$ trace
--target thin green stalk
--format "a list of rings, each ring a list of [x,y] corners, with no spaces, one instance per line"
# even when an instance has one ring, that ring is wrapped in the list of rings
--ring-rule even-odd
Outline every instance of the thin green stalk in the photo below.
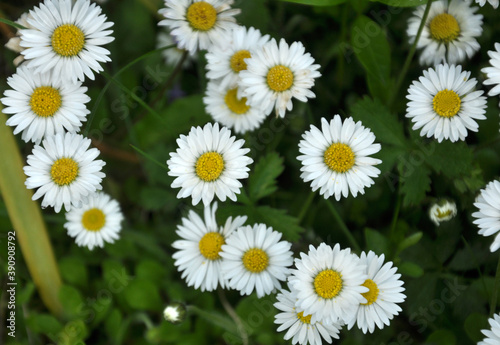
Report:
[[[417,34],[413,43],[407,56],[400,74],[397,80],[395,89],[391,94],[389,102],[391,108],[398,94],[401,87],[403,81],[407,73],[412,60],[416,50],[417,45],[426,22],[433,0],[428,0]]]
[[[397,196],[396,207],[393,214],[390,231],[390,240],[393,240],[394,233],[397,223],[399,216],[402,200],[402,195],[399,191],[399,190],[401,183],[401,178],[399,178],[398,188],[397,192]]]
[[[492,294],[490,306],[490,317],[492,317],[496,309],[498,295],[498,291],[500,287],[500,255],[499,258],[496,271],[494,284],[494,288]]]
[[[479,276],[481,279],[484,290],[487,295],[488,291],[484,277],[484,276],[481,271],[479,266],[477,263],[478,261],[476,257],[475,253],[472,249],[470,245],[463,235],[461,237],[462,241],[466,247],[473,261]]]
[[[24,26],[9,20],[4,18],[0,18],[0,22],[2,22],[6,24],[14,27],[18,29],[29,29],[25,27]]]
[[[311,191],[308,197],[303,205],[301,210],[297,218],[299,224],[301,223],[307,212],[316,194],[316,193]]]
[[[236,312],[228,301],[225,295],[224,290],[220,289],[217,289],[218,293],[221,303],[228,314],[233,320],[235,322],[238,331],[242,340],[243,345],[248,345],[248,335],[242,322]]]
[[[130,145],[131,147],[139,153],[163,169],[166,169],[168,172],[168,168],[166,164],[163,164],[154,158],[150,155],[143,151],[137,147],[131,144]]]
[[[325,202],[327,206],[337,222],[341,230],[347,238],[356,252],[361,252],[361,248],[358,243],[357,241],[351,233],[345,223],[342,219],[338,212],[331,201],[332,200],[326,199]]]
[[[7,240],[17,244],[21,251],[33,281],[43,302],[50,311],[57,316],[61,316],[63,309],[58,295],[61,284],[59,271],[38,202],[32,201],[33,191],[27,189],[24,183],[26,178],[23,170],[24,162],[10,127],[5,124],[7,119],[0,106],[0,146],[2,150],[2,159],[0,159],[0,193],[3,199],[15,233],[15,240]],[[2,251],[7,251],[7,241],[2,241]],[[16,264],[20,265],[20,258]],[[15,281],[8,281],[14,284]]]

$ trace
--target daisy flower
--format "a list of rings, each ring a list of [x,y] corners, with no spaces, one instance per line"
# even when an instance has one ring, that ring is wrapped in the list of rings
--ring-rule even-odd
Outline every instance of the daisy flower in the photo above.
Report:
[[[108,36],[114,31],[108,30],[114,23],[106,21],[106,16],[101,14],[101,8],[88,0],[76,0],[73,4],[73,0],[46,0],[30,12],[32,19],[28,18],[28,22],[34,29],[21,30],[21,41],[20,45],[26,49],[21,52],[29,62],[27,67],[34,68],[36,73],[41,73],[53,70],[53,78],[69,78],[73,81],[79,80],[83,81],[86,75],[89,79],[94,80],[93,71],[98,72],[103,70],[99,63],[111,61],[108,56],[110,52],[101,46],[113,41],[114,37]]]
[[[283,290],[277,294],[277,302],[273,305],[281,312],[275,315],[275,323],[280,325],[277,330],[279,332],[287,330],[284,339],[288,340],[292,338],[292,344],[298,343],[304,345],[321,345],[323,339],[330,344],[332,342],[332,338],[339,339],[340,325],[336,323],[328,324],[324,324],[320,322],[311,323],[311,315],[304,315],[303,311],[298,311],[295,305],[297,300],[295,291],[292,288],[291,291]]]
[[[171,303],[164,309],[163,314],[165,320],[173,324],[178,324],[182,322],[186,318],[187,314],[187,310],[186,306],[181,303]]]
[[[495,314],[494,313],[493,318],[489,318],[488,321],[492,329],[488,330],[481,330],[481,332],[487,337],[480,342],[476,345],[496,345],[500,343],[500,314]]]
[[[477,219],[472,222],[481,229],[477,232],[481,235],[486,236],[496,235],[490,247],[490,251],[494,252],[500,248],[500,232],[499,234],[500,226],[500,182],[495,180],[488,183],[485,189],[482,189],[474,204],[479,210],[471,215]]]
[[[258,128],[264,120],[266,115],[261,108],[253,106],[247,105],[247,97],[238,98],[238,87],[233,87],[221,88],[216,81],[208,81],[206,96],[202,99],[206,106],[207,113],[211,115],[213,119],[222,125],[232,129],[237,133],[244,133]]]
[[[482,35],[482,24],[483,16],[475,13],[479,7],[471,7],[471,0],[441,0],[432,2],[426,22],[417,45],[417,49],[423,49],[420,56],[420,65],[435,65],[446,62],[450,64],[455,64],[464,61],[466,57],[470,59],[481,47],[475,38]],[[421,21],[422,21],[426,5],[421,5],[415,10],[414,16],[410,18],[407,32],[411,44],[415,41]]]
[[[227,285],[227,281],[223,276],[221,270],[221,247],[225,244],[227,239],[236,229],[244,224],[247,218],[246,216],[238,216],[233,221],[232,216],[228,218],[223,226],[218,226],[215,216],[217,208],[217,202],[214,202],[212,207],[209,205],[204,207],[204,220],[192,210],[189,213],[187,218],[182,218],[182,224],[177,227],[176,234],[183,239],[175,241],[172,245],[178,251],[171,256],[176,260],[174,264],[182,274],[182,278],[186,280],[187,285],[203,291],[214,291],[219,285],[223,288]]]
[[[43,139],[42,145],[35,145],[31,154],[27,158],[27,164],[24,168],[24,172],[28,177],[25,183],[28,189],[37,189],[32,198],[36,200],[43,196],[41,207],[53,206],[55,212],[59,212],[64,204],[66,211],[70,211],[72,207],[79,207],[88,202],[87,198],[97,191],[102,189],[101,182],[105,175],[101,170],[105,163],[101,160],[96,160],[100,152],[97,148],[89,148],[91,140],[75,133],[60,133]]]
[[[490,58],[489,62],[491,66],[483,68],[481,71],[487,75],[487,79],[483,81],[483,85],[495,85],[488,93],[489,96],[495,96],[500,94],[500,43],[495,43],[495,51],[487,51]]]
[[[315,83],[315,79],[321,76],[318,64],[314,64],[314,60],[309,53],[305,53],[305,48],[301,42],[294,42],[289,46],[283,38],[278,45],[274,38],[259,49],[252,50],[252,56],[245,60],[248,69],[240,71],[240,80],[239,84],[243,96],[247,97],[250,105],[262,107],[268,116],[275,107],[276,116],[285,117],[285,111],[293,109],[292,98],[295,98],[306,103],[308,98],[314,98],[315,94],[310,90]]]
[[[322,126],[321,131],[313,125],[302,136],[303,140],[298,144],[301,155],[296,158],[302,162],[301,172],[301,178],[306,182],[312,181],[311,185],[313,192],[320,188],[320,194],[326,199],[334,194],[337,201],[342,197],[347,197],[350,191],[355,198],[358,192],[364,195],[364,188],[369,187],[375,182],[371,179],[380,175],[380,170],[373,166],[379,164],[381,160],[369,156],[381,150],[380,144],[374,144],[375,136],[370,130],[362,126],[361,122],[356,122],[351,118],[347,118],[343,123],[339,115],[335,115],[329,123],[325,118],[320,119]]]
[[[441,200],[440,202],[434,203],[431,207],[429,211],[429,216],[432,222],[437,226],[439,226],[441,222],[448,221],[452,219],[457,213],[457,208],[455,202],[446,200]]]
[[[401,274],[396,274],[397,268],[393,267],[393,262],[384,263],[384,255],[378,256],[371,250],[368,253],[362,252],[360,258],[360,264],[366,267],[367,278],[362,285],[370,290],[362,294],[366,301],[360,304],[357,310],[356,317],[349,321],[347,326],[350,330],[355,323],[361,329],[363,333],[373,333],[376,325],[380,329],[384,328],[384,324],[388,326],[395,315],[398,315],[402,310],[396,303],[403,303],[406,297],[402,292],[405,290],[402,286],[404,282],[400,280]]]
[[[198,50],[204,50],[217,43],[217,41],[226,36],[228,31],[237,26],[234,16],[242,12],[238,9],[231,9],[234,0],[165,0],[165,7],[158,12],[166,18],[158,23],[161,26],[166,26],[171,30],[171,34],[178,40],[178,47],[187,50],[192,54]]]
[[[64,226],[67,230],[69,236],[75,238],[77,246],[87,246],[91,251],[95,247],[104,247],[104,242],[112,243],[119,238],[119,233],[121,230],[121,223],[124,217],[121,211],[119,203],[108,195],[101,192],[97,192],[88,198],[88,203],[78,208],[73,208],[65,214],[66,220]]]
[[[499,0],[488,0],[488,1],[495,9],[498,8],[499,4]],[[479,4],[481,7],[485,5],[486,1],[487,0],[475,0],[475,2]]]
[[[259,49],[270,40],[269,35],[262,35],[259,30],[252,27],[248,28],[240,26],[232,30],[227,40],[219,42],[219,44],[210,49],[206,55],[208,71],[206,75],[208,79],[220,79],[220,88],[235,87],[239,79],[239,72],[247,69],[246,59],[251,57],[251,51],[254,49]]]
[[[166,65],[174,67],[179,63],[183,56],[186,50],[177,48],[168,48],[161,52],[166,64]],[[157,42],[156,47],[161,48],[166,47],[172,45],[177,45],[177,41],[165,30],[161,30],[157,35]],[[185,59],[182,65],[183,68],[187,68],[191,62],[195,60],[195,56],[188,54]]]
[[[468,134],[467,130],[477,132],[479,127],[475,120],[486,119],[485,115],[487,102],[482,90],[474,91],[477,82],[475,78],[470,78],[470,72],[462,70],[461,66],[442,64],[424,71],[422,76],[409,87],[406,98],[410,100],[407,105],[407,112],[406,117],[411,118],[414,130],[421,129],[420,135],[429,137],[434,136],[440,143],[444,138],[453,142],[465,139]]]
[[[2,111],[6,114],[14,114],[7,120],[6,125],[15,127],[14,134],[22,133],[22,139],[26,142],[30,141],[39,144],[44,136],[49,136],[59,133],[79,131],[89,112],[84,104],[91,100],[85,93],[88,89],[79,82],[74,83],[61,78],[53,78],[50,72],[37,74],[25,66],[20,66],[14,75],[7,79],[7,83],[13,89],[4,91],[4,96],[1,100],[5,107]]]
[[[289,267],[293,262],[292,253],[290,250],[292,244],[287,241],[280,241],[282,234],[263,224],[256,224],[252,226],[241,227],[230,236],[222,247],[222,252],[219,254],[223,257],[222,268],[224,277],[229,280],[228,285],[232,288],[240,291],[241,295],[250,295],[255,289],[258,299],[269,294],[275,289],[281,289],[280,281],[286,280],[289,273]]]
[[[289,279],[290,284],[297,293],[296,307],[306,315],[311,315],[311,324],[320,321],[325,323],[334,322],[349,322],[356,314],[359,304],[368,302],[361,294],[369,292],[368,288],[362,285],[367,280],[366,266],[360,262],[359,258],[348,249],[341,250],[337,243],[333,248],[322,242],[317,249],[310,245],[308,254],[300,253],[300,259],[295,259],[295,266]]]
[[[216,195],[221,201],[225,201],[226,197],[234,201],[242,186],[238,179],[247,178],[249,169],[247,166],[253,162],[251,158],[245,155],[251,150],[243,147],[244,139],[237,140],[226,127],[219,128],[218,124],[207,123],[204,127],[193,127],[187,136],[181,135],[177,142],[179,148],[174,152],[170,153],[170,158],[167,162],[169,169],[169,175],[176,177],[171,186],[175,188],[181,188],[176,198],[185,198],[191,196],[193,205],[197,205],[201,199],[206,207]]]

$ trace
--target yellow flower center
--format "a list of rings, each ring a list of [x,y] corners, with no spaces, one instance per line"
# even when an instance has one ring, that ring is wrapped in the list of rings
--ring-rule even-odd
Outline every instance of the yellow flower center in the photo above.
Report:
[[[52,179],[57,185],[62,186],[71,184],[76,178],[78,176],[79,168],[77,162],[71,158],[60,158],[54,162],[51,168],[50,172]]]
[[[450,217],[453,213],[454,212],[450,209],[443,211],[439,209],[437,209],[435,215],[437,218],[442,219]]]
[[[51,41],[53,50],[58,54],[62,56],[69,57],[76,56],[83,49],[85,42],[85,36],[83,32],[76,26],[72,24],[65,24],[60,26],[55,29],[52,35]]]
[[[460,32],[460,27],[455,17],[447,13],[443,13],[436,16],[431,20],[430,25],[430,33],[432,38],[443,43],[448,43],[454,40],[459,36]]]
[[[232,89],[228,90],[224,99],[225,103],[227,106],[233,113],[238,114],[244,114],[249,110],[250,106],[246,105],[247,99],[245,96],[240,99],[237,98],[237,88]]]
[[[311,318],[312,315],[303,316],[303,312],[299,312],[298,314],[297,312],[297,318],[303,323],[310,324]]]
[[[457,93],[451,90],[444,89],[446,90],[439,91],[434,97],[433,100],[433,108],[437,114],[443,117],[450,118],[456,115],[459,111],[461,107],[461,100]]]
[[[209,232],[204,235],[199,242],[199,249],[201,254],[206,258],[210,260],[216,260],[220,258],[219,254],[221,250],[221,246],[225,243],[225,239],[220,233],[216,232]]]
[[[376,284],[373,280],[369,279],[368,279],[361,285],[366,287],[370,290],[366,293],[362,293],[362,295],[367,301],[367,303],[360,303],[363,305],[370,305],[377,301],[379,290]]]
[[[327,269],[322,271],[315,277],[313,282],[315,291],[316,291],[317,295],[325,299],[331,299],[335,297],[339,294],[341,290],[343,285],[341,275],[337,272],[331,269]]]
[[[61,96],[58,90],[52,87],[48,86],[42,86],[36,88],[31,95],[29,103],[33,112],[38,116],[43,117],[50,117],[54,115],[60,107],[62,102],[61,100]]]
[[[352,150],[348,145],[341,143],[333,143],[324,153],[324,162],[330,169],[339,173],[343,173],[351,169],[355,162],[355,156]]]
[[[244,267],[250,272],[257,273],[261,272],[267,268],[269,263],[269,258],[265,251],[261,249],[257,248],[252,248],[245,252],[242,259]]]
[[[97,208],[93,208],[84,212],[84,213],[82,217],[82,224],[85,229],[89,231],[100,231],[105,224],[106,217],[102,210],[101,210]]]
[[[247,69],[247,65],[244,59],[252,57],[249,51],[247,50],[240,50],[233,54],[233,55],[230,60],[230,66],[234,72],[238,73],[239,72]]]
[[[201,155],[198,159],[195,166],[196,173],[199,178],[206,182],[210,182],[218,179],[222,172],[224,168],[224,162],[221,154],[217,152],[208,152]]]
[[[189,6],[186,16],[187,20],[192,27],[197,30],[206,31],[210,30],[215,24],[217,19],[217,12],[215,8],[210,4],[201,0],[200,2],[196,2]]]
[[[288,67],[282,65],[278,65],[273,67],[268,71],[267,78],[267,83],[269,88],[277,92],[287,91],[292,85],[294,80],[294,76],[292,72]]]

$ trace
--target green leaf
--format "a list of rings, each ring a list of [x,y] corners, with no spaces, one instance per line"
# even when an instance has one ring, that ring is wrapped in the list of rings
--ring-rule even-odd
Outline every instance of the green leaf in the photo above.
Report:
[[[282,1],[307,5],[314,6],[331,6],[340,4],[345,2],[348,0],[280,0]]]
[[[56,334],[62,329],[62,325],[54,316],[47,314],[33,314],[26,318],[26,323],[29,327],[30,331],[37,333],[50,334]]]
[[[419,242],[423,235],[423,233],[422,232],[418,232],[409,236],[402,241],[398,244],[397,252],[399,255],[399,253],[407,248],[416,244]]]
[[[391,89],[390,73],[391,61],[390,47],[385,35],[384,30],[375,22],[365,16],[359,16],[355,21],[351,29],[351,48],[369,76],[368,83],[369,88],[372,94],[376,94],[384,100],[387,100],[388,93]]]
[[[373,2],[378,2],[394,7],[413,7],[423,5],[427,3],[427,0],[369,0]]]
[[[84,304],[83,299],[81,294],[78,290],[71,286],[67,285],[62,285],[59,291],[59,297],[64,309],[64,312],[70,317],[74,317],[81,313],[80,312]]]
[[[426,194],[430,189],[431,180],[429,176],[431,170],[424,165],[417,166],[413,165],[401,165],[399,167],[400,173],[400,177],[402,180],[402,185],[400,191],[403,195],[403,206],[417,205],[425,198]]]
[[[159,284],[163,281],[166,271],[164,267],[156,261],[152,260],[142,260],[137,265],[135,269],[136,275],[137,277],[145,280],[149,280],[158,284]]]
[[[254,172],[250,175],[248,189],[250,199],[254,201],[254,202],[262,198],[271,194],[277,190],[276,179],[284,170],[283,159],[275,152],[271,152],[259,160],[255,167]]]
[[[408,261],[406,261],[401,263],[398,267],[399,274],[400,273],[414,278],[418,278],[422,276],[424,272],[422,268],[416,264]]]
[[[438,144],[436,141],[432,141],[424,153],[428,153],[426,160],[431,167],[437,172],[442,172],[445,176],[450,178],[459,177],[470,174],[472,171],[473,164],[472,166],[473,157],[472,150],[463,142],[456,142],[454,143],[447,141]]]
[[[404,148],[407,146],[402,123],[377,99],[374,100],[369,97],[364,97],[363,99],[356,102],[351,109],[351,115],[354,119],[362,122],[364,126],[370,128],[375,135],[377,142],[386,143]]]
[[[140,279],[136,279],[131,281],[124,291],[125,298],[130,307],[139,310],[159,311],[163,308],[163,304],[159,294],[158,287],[152,282],[148,280]]]
[[[490,329],[488,321],[488,316],[478,313],[471,313],[467,318],[464,324],[464,328],[468,336],[474,343],[477,343],[485,338],[481,331],[483,329]]]
[[[380,255],[387,252],[388,248],[388,243],[386,237],[376,230],[368,228],[365,228],[364,232],[365,234],[366,250],[373,250],[376,254]]]
[[[67,257],[59,260],[61,275],[64,281],[72,285],[75,285],[82,288],[88,286],[88,277],[87,268],[83,261],[79,258],[75,257]]]
[[[427,337],[426,345],[455,345],[457,340],[455,335],[454,334],[454,333],[449,330],[445,329],[439,329],[430,334],[428,338]]]
[[[216,311],[210,311],[201,309],[194,306],[189,306],[187,311],[191,311],[196,314],[202,318],[206,321],[214,325],[234,334],[238,334],[237,330],[236,325],[233,320],[224,314],[220,313]]]

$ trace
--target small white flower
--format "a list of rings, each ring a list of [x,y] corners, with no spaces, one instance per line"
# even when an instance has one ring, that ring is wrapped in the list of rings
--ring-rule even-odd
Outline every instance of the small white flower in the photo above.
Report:
[[[327,323],[334,322],[347,323],[355,316],[360,303],[366,303],[367,301],[362,294],[368,292],[368,288],[362,285],[367,280],[366,265],[360,262],[359,258],[348,249],[341,250],[337,243],[333,248],[322,242],[317,248],[310,245],[308,254],[300,253],[300,259],[295,259],[296,269],[293,269],[289,281],[293,289],[297,291],[297,298],[296,307],[306,315],[311,315],[311,323],[319,322]]]
[[[481,229],[477,232],[481,235],[486,236],[496,235],[490,247],[490,251],[494,252],[500,248],[500,232],[499,234],[500,226],[500,182],[496,180],[489,182],[485,189],[482,189],[474,204],[479,210],[471,215],[477,219],[472,222]]]
[[[487,75],[487,79],[483,81],[483,85],[495,85],[488,93],[489,96],[495,96],[500,94],[500,43],[495,43],[495,51],[487,51],[490,58],[489,62],[490,66],[482,69],[481,71]]]
[[[481,330],[481,332],[487,337],[480,342],[476,345],[496,345],[500,344],[500,314],[494,314],[493,317],[488,319],[488,321],[491,327],[489,330]]]
[[[21,47],[20,42],[21,44],[21,37],[20,39],[21,34],[19,29],[18,29],[15,36],[11,37],[5,45],[6,48],[16,53],[21,53],[25,48]],[[29,13],[25,12],[14,22],[26,28],[30,29],[34,28],[28,23],[27,19],[31,17]],[[15,58],[13,62],[15,66],[17,66],[24,61],[24,56],[21,54]]]
[[[32,198],[36,200],[43,196],[42,208],[53,205],[55,212],[60,212],[63,204],[67,212],[73,207],[79,207],[88,202],[87,198],[102,188],[100,184],[105,175],[101,170],[105,163],[101,160],[96,160],[100,152],[97,148],[89,148],[91,140],[74,133],[58,134],[43,139],[42,146],[37,145],[32,149],[32,154],[27,157],[27,164],[24,168],[24,172],[28,177],[25,183],[28,189],[37,189]]]
[[[408,101],[406,117],[411,118],[414,130],[421,129],[420,136],[434,137],[440,142],[445,139],[455,142],[459,140],[465,140],[468,134],[467,130],[477,132],[479,127],[475,120],[485,120],[486,104],[486,98],[481,90],[474,91],[477,82],[475,78],[470,78],[470,72],[462,70],[461,66],[442,64],[424,71],[422,76],[409,87],[407,97]]]
[[[432,222],[437,226],[439,226],[441,222],[448,221],[452,219],[457,214],[457,210],[456,205],[453,201],[443,200],[433,204],[429,211],[429,216]]]
[[[231,9],[234,0],[165,0],[165,7],[158,12],[166,18],[158,23],[161,26],[166,26],[171,30],[171,34],[178,40],[178,47],[187,50],[192,54],[198,50],[205,50],[225,37],[230,29],[237,26],[234,16],[242,12],[238,9]]]
[[[483,16],[475,13],[479,8],[477,7],[471,7],[471,0],[439,0],[432,3],[426,22],[417,45],[417,49],[423,49],[420,56],[420,65],[437,65],[441,63],[457,64],[463,61],[467,58],[470,58],[481,48],[476,38],[482,35],[482,30]],[[423,18],[426,5],[421,5],[415,10],[414,16],[410,18],[407,32],[410,39],[410,43],[413,43],[416,38],[420,24]]]
[[[187,218],[182,218],[182,224],[177,227],[176,233],[181,239],[174,242],[172,245],[177,250],[172,257],[176,260],[175,265],[182,274],[182,278],[186,280],[187,285],[203,291],[214,291],[219,285],[223,288],[227,286],[227,281],[223,276],[221,269],[222,258],[221,257],[221,246],[226,243],[227,239],[233,232],[237,228],[243,225],[248,217],[244,216],[238,216],[234,220],[230,216],[223,227],[219,226],[216,221],[215,214],[217,207],[217,202],[214,202],[213,207],[205,206],[204,213],[204,220],[193,211],[190,211]]]
[[[21,41],[20,45],[26,49],[21,52],[28,61],[28,67],[34,68],[36,73],[41,73],[53,70],[53,78],[68,78],[74,81],[79,80],[84,82],[85,76],[94,81],[94,75],[92,71],[99,72],[103,70],[99,63],[110,61],[109,51],[101,46],[111,42],[115,39],[109,35],[114,31],[108,30],[114,23],[106,21],[106,16],[101,14],[101,8],[88,0],[76,0],[73,4],[73,0],[46,0],[29,13],[33,17],[28,19],[28,23],[34,28],[21,30]]]
[[[187,50],[181,49],[177,48],[169,48],[162,51],[162,55],[165,61],[166,65],[174,67],[179,63],[183,56],[186,51]],[[161,48],[169,46],[177,43],[174,37],[171,36],[167,30],[161,30],[157,35],[157,42],[156,47]],[[196,57],[188,53],[182,65],[183,68],[186,68],[196,59]]]
[[[262,36],[261,32],[257,29],[240,26],[233,29],[228,36],[226,40],[221,41],[210,49],[206,55],[207,63],[206,67],[208,71],[206,75],[208,79],[218,79],[220,87],[224,89],[236,87],[239,80],[239,72],[248,68],[245,59],[251,58],[251,51],[255,49],[260,49],[263,45],[269,41],[269,35]]]
[[[281,289],[280,281],[286,280],[289,273],[289,266],[293,264],[292,252],[290,251],[291,243],[284,241],[280,241],[282,234],[263,224],[256,224],[252,226],[241,227],[233,233],[222,247],[222,252],[219,254],[223,257],[222,268],[224,277],[229,280],[229,287],[240,291],[241,295],[249,295],[255,290],[258,298],[262,297],[269,294],[275,289]]]
[[[5,124],[15,127],[14,134],[22,133],[22,139],[27,142],[31,141],[39,145],[44,136],[49,136],[59,133],[79,131],[89,112],[84,104],[91,100],[85,93],[88,89],[79,82],[74,83],[64,79],[53,78],[50,72],[37,74],[25,66],[21,66],[17,69],[16,73],[7,79],[7,83],[14,90],[6,90],[1,101],[6,106],[2,111],[6,114],[12,114]]]
[[[487,0],[493,7],[494,9],[498,8],[499,4],[499,0]],[[486,0],[475,0],[475,2],[479,4],[481,7],[485,5],[486,1]]]
[[[75,238],[75,241],[78,246],[87,246],[91,251],[95,247],[104,247],[104,242],[112,243],[119,238],[119,233],[121,230],[121,223],[124,218],[118,202],[105,193],[97,192],[88,198],[88,203],[78,208],[73,208],[65,214],[66,220],[64,226],[67,230],[69,236]]]
[[[211,115],[213,119],[222,125],[232,129],[237,133],[244,133],[258,128],[264,120],[266,115],[262,109],[258,107],[247,105],[247,99],[244,97],[238,98],[238,88],[221,88],[217,81],[208,81],[206,96],[202,99],[206,106],[207,113]]]
[[[209,123],[202,127],[192,127],[188,136],[182,135],[177,139],[178,149],[170,154],[171,158],[167,162],[169,169],[169,175],[176,177],[171,186],[175,188],[181,188],[176,198],[192,197],[192,204],[197,205],[201,199],[206,207],[216,196],[223,202],[228,198],[236,202],[236,194],[240,193],[241,184],[238,179],[247,178],[249,169],[247,166],[254,161],[245,155],[251,150],[242,147],[244,143],[243,139],[237,140],[225,126],[219,129],[219,125]]]
[[[305,53],[305,48],[301,42],[294,42],[289,46],[284,39],[280,40],[279,46],[274,38],[260,48],[251,51],[251,57],[245,60],[248,69],[239,71],[241,95],[247,97],[250,105],[262,107],[268,116],[274,107],[276,116],[284,117],[286,110],[290,111],[293,107],[292,98],[295,98],[306,103],[308,98],[314,98],[315,94],[310,90],[314,85],[315,79],[321,76],[318,64],[314,64],[314,60],[309,53]]]
[[[179,303],[171,303],[164,309],[163,313],[164,319],[173,324],[178,324],[182,322],[185,318],[186,316],[186,308],[183,304]]]
[[[279,332],[287,330],[284,339],[287,340],[292,339],[292,344],[298,343],[304,345],[322,345],[322,339],[331,344],[332,338],[339,339],[339,332],[341,327],[338,323],[326,324],[319,322],[311,323],[311,315],[304,315],[303,311],[298,311],[295,305],[297,300],[295,291],[292,288],[291,291],[283,290],[277,294],[277,302],[273,305],[282,312],[275,315],[275,323],[280,325],[277,330]]]
[[[369,129],[362,126],[361,122],[356,122],[351,118],[347,118],[343,123],[339,115],[335,115],[329,123],[325,118],[321,118],[321,131],[313,125],[302,136],[303,140],[298,144],[301,155],[296,158],[302,162],[301,172],[301,178],[306,182],[312,181],[311,185],[313,192],[320,188],[320,195],[324,195],[325,200],[334,194],[337,201],[342,197],[347,197],[350,191],[355,198],[358,192],[364,195],[364,188],[369,187],[375,182],[371,179],[378,176],[381,171],[373,166],[378,164],[382,161],[369,156],[381,150],[380,144],[374,144],[375,136]]]
[[[368,277],[362,285],[368,288],[368,292],[361,294],[368,301],[359,305],[356,315],[348,324],[348,329],[351,329],[355,323],[364,333],[373,333],[376,325],[380,329],[384,328],[384,324],[388,326],[395,315],[397,315],[403,310],[396,304],[404,302],[406,296],[401,293],[405,290],[402,286],[404,282],[400,280],[401,274],[396,274],[397,268],[393,267],[393,262],[384,263],[384,255],[378,256],[373,252],[369,250],[368,254],[362,252],[360,258],[360,264],[366,265],[366,272]]]

